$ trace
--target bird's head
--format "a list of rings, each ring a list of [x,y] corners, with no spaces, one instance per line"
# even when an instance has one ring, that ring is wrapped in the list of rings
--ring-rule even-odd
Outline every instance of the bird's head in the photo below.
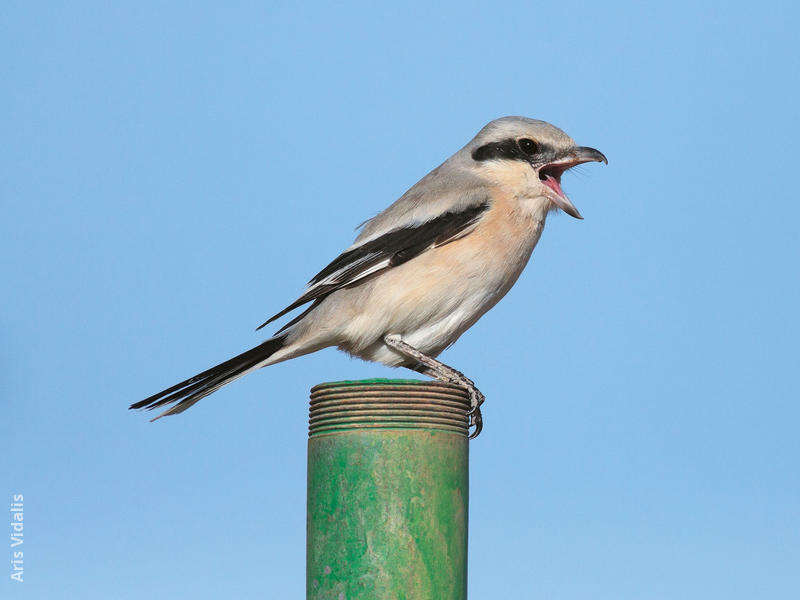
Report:
[[[515,188],[519,196],[544,199],[548,208],[559,208],[575,218],[582,219],[580,213],[563,191],[560,180],[563,173],[574,166],[591,161],[607,163],[606,157],[596,149],[577,145],[567,134],[547,122],[521,117],[504,117],[488,123],[462,151],[472,168],[497,183]]]

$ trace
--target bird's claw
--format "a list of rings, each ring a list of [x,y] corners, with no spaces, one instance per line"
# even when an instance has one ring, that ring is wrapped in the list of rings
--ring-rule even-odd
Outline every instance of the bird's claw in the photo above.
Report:
[[[473,432],[469,435],[469,439],[474,439],[481,433],[483,426],[483,421],[480,407],[485,400],[485,397],[474,385],[467,387],[470,397],[471,408],[466,414],[470,417],[469,428],[475,427]]]
[[[470,420],[469,427],[475,427],[474,431],[470,434],[468,439],[474,439],[481,433],[483,426],[482,414],[479,408],[474,409],[476,410],[470,412]]]

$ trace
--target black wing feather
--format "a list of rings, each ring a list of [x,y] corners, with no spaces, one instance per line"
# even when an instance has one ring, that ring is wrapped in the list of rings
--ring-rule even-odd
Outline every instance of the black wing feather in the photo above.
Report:
[[[313,300],[315,304],[302,315],[285,326],[281,331],[295,323],[317,305],[319,301],[332,292],[352,284],[365,272],[388,259],[387,266],[374,272],[377,273],[404,263],[431,248],[443,245],[460,237],[468,227],[474,224],[489,207],[488,201],[457,212],[448,212],[429,221],[413,226],[393,230],[341,254],[310,280],[308,290],[294,302],[259,326],[260,329],[291,311]],[[320,283],[334,276],[330,283]]]

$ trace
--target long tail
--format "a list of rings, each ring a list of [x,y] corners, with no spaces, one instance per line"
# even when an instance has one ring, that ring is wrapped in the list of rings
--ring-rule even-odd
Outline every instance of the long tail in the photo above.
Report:
[[[164,416],[181,413],[203,398],[250,371],[258,367],[272,355],[283,347],[286,342],[286,336],[276,336],[245,352],[173,386],[130,406],[129,409],[144,409],[151,410],[169,404],[176,404],[150,421],[154,421]]]

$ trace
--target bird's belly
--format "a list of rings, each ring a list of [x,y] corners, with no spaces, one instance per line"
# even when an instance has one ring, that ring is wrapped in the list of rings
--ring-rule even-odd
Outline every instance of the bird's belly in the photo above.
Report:
[[[350,294],[349,301],[335,304],[353,307],[342,323],[340,348],[358,357],[394,366],[406,364],[407,360],[382,343],[386,334],[398,334],[408,343],[428,355],[435,356],[450,345],[503,297],[516,281],[529,258],[541,231],[539,227],[530,231],[528,236],[519,236],[516,242],[496,245],[482,244],[465,238],[427,252],[411,261],[387,271],[364,285],[341,291]]]

